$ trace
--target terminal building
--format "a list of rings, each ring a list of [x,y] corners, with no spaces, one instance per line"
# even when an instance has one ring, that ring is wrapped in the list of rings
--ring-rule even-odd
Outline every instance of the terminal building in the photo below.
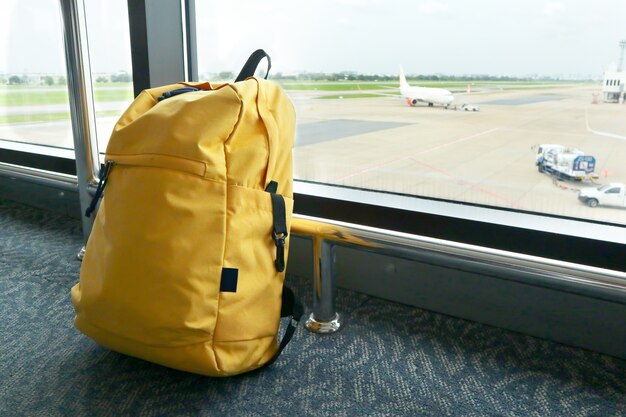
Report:
[[[626,78],[626,71],[623,71],[624,53],[626,50],[626,39],[619,42],[620,50],[620,55],[617,67],[610,67],[604,74],[602,94],[603,101],[607,103],[623,103],[624,101]]]
[[[614,69],[605,72],[604,76],[602,92],[602,98],[605,103],[622,103],[624,100],[624,96],[626,88],[626,71],[618,71]]]

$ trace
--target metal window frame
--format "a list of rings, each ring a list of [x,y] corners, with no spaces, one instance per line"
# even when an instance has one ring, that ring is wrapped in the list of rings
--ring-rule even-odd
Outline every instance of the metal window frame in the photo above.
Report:
[[[626,248],[623,244],[586,237],[491,223],[486,216],[485,221],[451,216],[445,214],[414,211],[304,193],[297,193],[295,211],[299,214],[369,226],[387,230],[402,232],[555,259],[609,269],[624,271],[626,267],[621,260],[626,256]],[[195,0],[171,0],[128,0],[134,87],[136,94],[143,89],[159,84],[195,79],[197,75],[195,20]],[[78,174],[81,205],[85,207],[90,197],[90,190],[99,173],[97,150],[90,139],[95,136],[93,104],[91,98],[89,66],[83,0],[60,0],[64,20],[65,40],[74,137],[77,156],[75,169],[69,159],[12,150],[2,151],[0,164],[34,168],[34,174],[28,177],[35,178],[38,170],[54,171],[66,175]],[[173,62],[160,72],[153,69],[162,66],[164,61]],[[90,226],[87,222],[84,226],[87,237]],[[163,37],[174,38],[163,44]],[[186,54],[188,63],[182,62]]]
[[[59,0],[62,20],[72,131],[74,143],[74,159],[56,155],[45,147],[28,144],[12,143],[11,149],[3,148],[0,154],[0,175],[78,192],[82,212],[89,205],[101,169],[95,127],[95,113],[92,88],[84,0]],[[197,78],[197,68],[195,50],[195,6],[192,0],[181,2],[166,0],[128,0],[134,86],[135,96],[145,88]],[[93,219],[82,216],[83,233],[86,241],[91,230]],[[74,180],[69,181],[67,176],[74,176]],[[160,65],[148,65],[155,61]]]
[[[441,213],[445,210],[452,214],[450,207],[454,204],[445,202],[438,204],[442,211],[437,213],[399,208],[359,201],[355,199],[343,199],[300,192],[294,195],[296,214],[361,225],[386,230],[445,240],[539,257],[586,265],[594,267],[626,272],[626,245],[618,242],[589,237],[575,236],[576,226],[583,227],[587,222],[564,218],[564,222],[572,225],[571,234],[552,230],[540,230],[507,224],[494,223],[490,212],[498,209],[488,209],[463,204],[461,210],[483,212],[484,220],[471,219]],[[599,224],[597,228],[600,232],[608,229],[615,234],[622,232],[626,239],[626,227]],[[325,188],[341,195],[342,189],[326,185]],[[522,213],[510,213],[521,219]],[[535,217],[546,217],[538,213]],[[382,193],[379,200],[384,200]]]
[[[491,223],[488,216],[481,220],[451,216],[443,212],[424,212],[328,197],[302,192],[296,194],[295,212],[299,214],[436,238],[555,259],[598,267],[624,271],[626,267],[621,260],[626,256],[625,245],[613,242],[567,234]],[[134,87],[135,93],[158,84],[195,79],[198,74],[195,25],[195,0],[169,1],[128,0]],[[83,0],[60,0],[64,21],[67,54],[68,84],[72,101],[72,118],[77,156],[75,169],[69,159],[12,150],[3,151],[0,161],[6,164],[58,172],[71,175],[78,173],[81,201],[85,206],[90,197],[89,191],[98,175],[97,149],[90,143],[93,134],[93,114],[89,75],[89,68]],[[153,68],[162,67],[164,61],[171,61],[165,70],[158,72]],[[163,43],[163,36],[173,38],[170,42]],[[85,227],[87,237],[90,227],[87,223]],[[187,65],[182,61],[185,54],[188,61]]]
[[[7,149],[3,148],[0,154],[0,164],[14,165],[29,169],[54,172],[66,175],[76,175],[76,168],[75,159],[71,159],[62,157],[13,149]]]
[[[0,174],[10,178],[23,180],[70,191],[78,192],[81,210],[88,205],[92,187],[98,176],[100,168],[95,129],[95,112],[94,108],[84,5],[83,0],[59,0],[62,21],[70,112],[75,158],[71,159],[32,151],[34,148],[45,150],[45,147],[24,144],[23,148],[31,151],[22,150],[14,143],[13,149],[4,149],[0,155]],[[92,224],[92,219],[82,217],[83,235],[87,240]]]
[[[92,195],[92,189],[97,181],[100,170],[99,154],[96,140],[95,119],[95,112],[93,96],[86,23],[84,0],[60,0],[61,12],[63,22],[66,65],[69,95],[70,113],[74,146],[77,181],[81,212],[89,205]],[[93,225],[93,218],[81,216],[84,237],[86,241]]]
[[[128,8],[133,74],[134,92],[136,97],[143,89],[192,80],[197,77],[197,63],[195,51],[195,5],[193,0],[128,0]]]

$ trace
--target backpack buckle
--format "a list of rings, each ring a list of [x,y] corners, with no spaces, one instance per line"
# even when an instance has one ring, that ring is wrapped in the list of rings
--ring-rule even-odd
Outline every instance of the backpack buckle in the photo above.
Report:
[[[287,233],[279,233],[273,232],[272,235],[273,240],[274,240],[277,247],[284,247],[286,243],[286,239],[288,235]]]
[[[278,272],[283,272],[285,268],[285,253],[286,239],[289,233],[285,232],[278,233],[275,231],[273,231],[272,236],[276,246],[276,258],[274,262],[276,268]]]

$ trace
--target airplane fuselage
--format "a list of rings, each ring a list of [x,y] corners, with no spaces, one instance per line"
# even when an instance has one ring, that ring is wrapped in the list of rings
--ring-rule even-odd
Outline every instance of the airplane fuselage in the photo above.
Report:
[[[430,105],[438,104],[439,105],[447,106],[454,100],[454,96],[449,90],[438,88],[420,87],[404,86],[400,88],[402,97],[407,98],[407,103],[412,106],[416,105],[420,102],[427,103]]]

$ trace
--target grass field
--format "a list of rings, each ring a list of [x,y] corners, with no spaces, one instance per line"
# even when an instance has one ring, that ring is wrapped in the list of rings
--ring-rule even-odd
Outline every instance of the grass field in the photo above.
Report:
[[[26,88],[23,86],[2,86],[0,89],[0,106],[8,107],[19,106],[52,105],[68,103],[68,95],[67,88],[62,86],[47,87],[43,86],[38,87],[30,86]],[[97,102],[128,101],[133,99],[133,91],[132,84],[122,85],[107,86],[96,85],[94,89],[94,100]]]
[[[68,102],[67,86],[4,85],[0,85],[0,106],[18,106],[31,105],[62,104]],[[299,91],[348,92],[395,89],[399,86],[397,82],[379,82],[339,81],[335,82],[323,81],[298,82],[290,81],[280,81],[279,83],[286,91]],[[563,86],[564,82],[520,81],[507,82],[487,81],[474,82],[470,81],[408,81],[412,85],[418,85],[428,87],[444,88],[458,91],[463,90],[470,84],[472,88],[500,88],[508,90],[519,88],[546,88]],[[132,83],[96,83],[94,90],[95,102],[118,101],[125,101],[133,99],[133,88]]]
[[[346,99],[367,98],[377,98],[382,96],[377,94],[357,93],[350,93],[343,95],[325,95],[316,98],[321,99]],[[401,96],[399,92],[390,91],[390,92],[385,94]]]
[[[26,123],[41,123],[65,120],[70,120],[70,112],[52,112],[50,113],[20,114],[16,115],[4,115],[0,114],[0,125]],[[120,115],[120,111],[96,111],[96,117],[116,116]]]
[[[46,111],[45,106],[62,105],[68,103],[68,97],[67,86],[60,85],[50,86],[28,85],[0,85],[0,107],[43,106],[43,109],[29,114],[3,114],[0,108],[0,124],[25,123],[34,123],[68,119],[70,115],[58,107]],[[368,94],[368,91],[381,90],[390,95],[398,95],[398,82],[326,81],[309,81],[305,82],[289,81],[279,81],[280,85],[287,91],[310,92],[334,92],[338,94],[322,95],[318,98],[327,100],[340,99],[372,98],[381,96],[374,94]],[[410,81],[411,85],[451,89],[453,92],[464,91],[469,83],[472,89],[488,89],[509,90],[562,87],[569,84],[576,84],[571,82],[515,81],[510,82],[488,81],[456,81],[452,82],[436,81]],[[94,88],[94,99],[96,103],[131,101],[133,97],[133,83],[95,83]],[[100,111],[98,115],[118,115],[119,111]]]
[[[291,91],[348,91],[371,90],[376,90],[394,88],[398,88],[398,83],[393,82],[387,83],[375,83],[353,82],[329,82],[307,83],[300,83],[282,82],[284,83],[279,83],[284,90]]]

